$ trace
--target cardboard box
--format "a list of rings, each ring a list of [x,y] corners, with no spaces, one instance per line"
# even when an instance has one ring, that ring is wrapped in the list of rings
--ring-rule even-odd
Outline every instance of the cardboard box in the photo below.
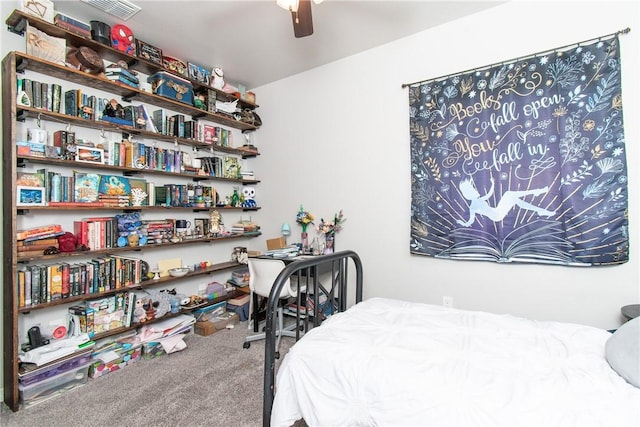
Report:
[[[216,332],[217,332],[217,330],[215,326],[212,322],[208,321],[203,321],[199,322],[196,322],[194,327],[196,335],[207,336],[211,335]]]
[[[213,334],[218,331],[225,329],[229,324],[234,324],[234,325],[239,323],[239,317],[237,313],[229,312],[225,312],[225,313],[217,317],[211,319],[207,321],[197,322],[195,324],[195,333],[202,336],[208,336]]]
[[[285,248],[286,246],[286,241],[284,236],[278,238],[268,239],[266,240],[267,250],[272,250]]]

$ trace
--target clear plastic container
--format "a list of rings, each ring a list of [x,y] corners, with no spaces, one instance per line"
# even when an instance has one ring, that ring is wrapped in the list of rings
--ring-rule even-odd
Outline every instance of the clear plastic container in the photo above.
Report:
[[[76,369],[62,373],[35,383],[28,385],[19,384],[18,386],[20,397],[20,402],[24,409],[47,400],[77,386],[86,384],[88,377],[88,369],[91,363],[86,363]]]

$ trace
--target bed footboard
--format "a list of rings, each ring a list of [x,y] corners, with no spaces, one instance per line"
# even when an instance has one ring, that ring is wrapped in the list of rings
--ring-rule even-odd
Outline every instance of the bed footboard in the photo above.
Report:
[[[263,426],[269,427],[274,394],[276,347],[276,313],[279,302],[279,295],[288,278],[295,277],[309,289],[313,289],[313,316],[301,316],[299,312],[296,318],[297,326],[303,319],[307,328],[309,319],[313,318],[313,326],[319,326],[324,313],[331,314],[346,311],[349,298],[353,298],[353,304],[362,301],[362,293],[363,281],[362,264],[358,255],[353,251],[348,250],[330,254],[291,262],[283,269],[274,282],[266,307],[264,377],[263,410]],[[349,273],[348,268],[351,263],[355,269],[355,289],[348,289]],[[320,283],[319,274],[320,270],[330,272],[331,282],[328,286]],[[328,297],[322,308],[319,302],[319,296],[322,291]]]

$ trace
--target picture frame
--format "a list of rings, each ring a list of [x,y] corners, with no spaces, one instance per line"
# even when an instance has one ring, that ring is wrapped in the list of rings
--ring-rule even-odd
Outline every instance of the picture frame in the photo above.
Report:
[[[16,186],[16,191],[17,197],[16,206],[46,206],[45,188],[43,187],[19,186]]]
[[[96,164],[104,164],[104,150],[100,148],[91,147],[78,145],[76,148],[75,159],[76,161],[80,162]]]
[[[137,55],[138,57],[157,64],[161,66],[163,65],[163,59],[162,50],[140,40],[136,38]]]

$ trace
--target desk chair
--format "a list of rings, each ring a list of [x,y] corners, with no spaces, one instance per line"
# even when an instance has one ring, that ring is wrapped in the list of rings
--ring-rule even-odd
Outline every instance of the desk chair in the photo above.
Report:
[[[272,287],[277,277],[285,266],[284,260],[270,259],[251,258],[248,260],[249,274],[250,274],[249,285],[251,292],[263,297],[268,298]],[[280,296],[280,303],[276,314],[277,324],[276,334],[277,338],[276,347],[276,357],[280,356],[278,352],[281,336],[296,337],[295,323],[290,327],[284,329],[284,305],[287,299],[292,297],[296,297],[299,292],[304,292],[307,288],[301,285],[299,290],[297,283],[289,278],[282,289]],[[251,342],[264,339],[266,335],[264,331],[256,334],[247,336],[243,345],[244,348],[249,348]],[[258,322],[257,317],[252,320]]]

